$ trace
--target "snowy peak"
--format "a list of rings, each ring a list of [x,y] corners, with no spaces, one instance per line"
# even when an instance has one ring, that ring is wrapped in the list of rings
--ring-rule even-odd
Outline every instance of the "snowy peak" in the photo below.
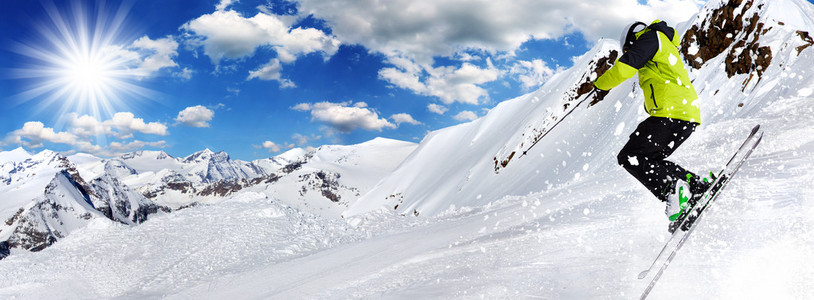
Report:
[[[308,156],[310,152],[305,150],[306,149],[298,148],[294,148],[279,155],[273,158],[289,162],[291,162],[305,160],[307,156]]]
[[[81,183],[76,180],[75,176],[64,170],[55,174],[42,193],[20,209],[0,227],[0,240],[7,241],[10,248],[21,248],[31,251],[39,251],[66,236],[71,232],[85,226],[92,219],[102,215],[95,210],[90,202],[90,196]]]
[[[113,175],[108,173],[91,181],[90,185],[93,192],[96,197],[93,200],[95,208],[111,220],[131,225],[141,223],[147,220],[149,215],[158,212],[159,206],[121,182]],[[169,210],[165,208],[162,210]]]
[[[229,155],[225,152],[223,151],[222,151],[212,154],[211,159],[212,161],[217,162],[226,162],[231,160]]]
[[[194,163],[206,161],[212,159],[215,154],[214,152],[207,148],[207,149],[194,153],[190,155],[183,159],[184,164],[185,163]],[[221,152],[217,152],[219,153],[223,153],[222,150]]]
[[[16,148],[16,149],[9,151],[0,152],[0,164],[7,162],[16,161],[23,161],[31,157],[29,153],[21,147]]]
[[[31,164],[39,164],[57,167],[67,167],[66,163],[70,163],[65,157],[58,153],[50,150],[44,150],[28,158],[25,162]]]
[[[124,161],[115,159],[105,162],[104,170],[106,174],[112,175],[118,178],[124,178],[128,176],[139,174],[136,170],[126,164]]]
[[[45,187],[45,194],[47,198],[54,199],[55,203],[65,207],[77,207],[77,204],[85,210],[93,210],[93,205],[91,192],[84,180],[77,174],[67,170],[62,170],[55,175],[53,180]]]
[[[138,158],[149,158],[157,160],[172,159],[173,157],[163,151],[137,151],[133,152],[124,154],[120,157],[123,160],[130,160]]]
[[[9,161],[4,163],[0,163],[0,169],[3,173],[0,176],[0,182],[9,185],[16,183],[24,184],[37,178],[44,176],[44,174],[53,174],[55,170],[59,170],[69,168],[76,168],[68,159],[54,151],[45,150],[29,157],[17,156],[17,159],[26,158],[20,161]]]

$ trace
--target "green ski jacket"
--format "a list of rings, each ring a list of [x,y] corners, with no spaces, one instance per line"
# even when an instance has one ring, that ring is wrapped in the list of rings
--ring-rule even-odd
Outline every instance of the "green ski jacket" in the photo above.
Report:
[[[644,94],[644,108],[650,116],[678,119],[701,124],[700,109],[694,102],[698,97],[682,61],[678,49],[680,39],[675,29],[668,26],[664,21],[655,20],[645,29],[635,34],[636,38],[629,50],[622,55],[614,65],[594,82],[595,87],[602,90],[610,90],[639,72],[639,84]]]

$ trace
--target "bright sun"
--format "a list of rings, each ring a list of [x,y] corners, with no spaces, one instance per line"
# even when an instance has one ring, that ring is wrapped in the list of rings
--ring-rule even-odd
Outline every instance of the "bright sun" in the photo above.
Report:
[[[42,101],[41,109],[58,106],[57,117],[70,112],[92,115],[98,119],[110,115],[121,109],[127,109],[126,100],[149,96],[151,91],[139,85],[138,77],[132,72],[134,60],[130,53],[116,44],[121,35],[127,10],[120,7],[115,13],[108,14],[103,3],[95,6],[96,14],[76,2],[67,9],[60,10],[51,2],[44,2],[44,7],[49,18],[36,25],[37,30],[44,37],[43,42],[37,45],[23,44],[15,51],[25,56],[32,58],[33,64],[16,72],[18,77],[31,80],[31,86],[20,95],[24,101],[37,99]]]
[[[65,76],[75,88],[87,91],[97,90],[107,85],[110,75],[108,74],[110,66],[93,58],[81,58],[74,61],[67,67]]]

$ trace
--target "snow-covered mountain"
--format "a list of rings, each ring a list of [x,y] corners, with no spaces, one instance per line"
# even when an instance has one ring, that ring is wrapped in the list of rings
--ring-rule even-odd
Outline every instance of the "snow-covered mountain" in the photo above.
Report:
[[[184,158],[175,158],[162,151],[140,151],[126,154],[118,158],[104,159],[85,154],[76,154],[66,157],[47,149],[31,156],[22,148],[0,153],[0,195],[6,196],[0,203],[0,219],[6,223],[0,230],[0,241],[8,241],[10,247],[31,250],[41,250],[75,230],[84,227],[91,219],[99,217],[130,225],[142,223],[151,215],[161,211],[167,212],[203,203],[216,203],[238,191],[257,191],[285,201],[296,207],[336,218],[363,193],[370,189],[383,175],[391,171],[415,148],[416,144],[386,139],[377,139],[363,144],[347,146],[323,146],[311,152],[296,148],[276,157],[248,162],[233,160],[224,152],[200,151]]]
[[[203,183],[213,152],[189,161],[147,151],[108,161],[78,154],[66,158],[84,178],[81,182],[69,171],[62,172],[64,160],[47,152],[30,155],[21,149],[0,153],[0,195],[36,195],[47,211],[63,198],[87,199],[76,186],[90,185],[105,173],[160,205],[210,203],[155,216],[138,226],[126,226],[87,209],[89,202],[70,202],[73,211],[57,211],[77,229],[57,244],[35,254],[12,248],[12,255],[0,262],[0,298],[124,298],[217,299],[236,296],[246,299],[427,298],[480,299],[627,299],[637,297],[647,283],[635,278],[668,238],[662,204],[615,163],[615,154],[645,114],[635,79],[615,88],[603,101],[576,106],[588,83],[614,59],[617,42],[603,40],[537,91],[499,104],[480,120],[432,132],[419,145],[380,139],[354,146],[326,146],[311,152],[297,149],[269,159],[250,162],[261,171],[249,172],[242,161],[212,169],[258,174],[259,178],[234,178]],[[814,8],[803,0],[711,0],[692,18],[676,28],[682,33],[684,58],[700,98],[703,124],[671,158],[694,171],[718,170],[754,124],[761,124],[766,134],[761,144],[701,221],[648,299],[813,299],[814,255],[814,119],[814,46]],[[20,207],[0,200],[0,211],[11,218]],[[347,204],[343,220],[335,216]],[[526,156],[521,153],[539,140]]]
[[[18,149],[0,154],[5,160],[0,168],[5,171],[0,189],[0,193],[3,197],[0,209],[0,219],[5,221],[0,228],[0,241],[7,241],[10,247],[38,251],[52,244],[57,240],[82,227],[95,218],[104,218],[127,224],[142,223],[148,215],[158,211],[158,207],[139,193],[135,193],[109,174],[105,173],[91,181],[86,181],[79,172],[74,164],[65,157],[55,152],[46,150],[31,156]]]
[[[622,87],[604,101],[592,106],[586,103],[580,106],[525,157],[518,156],[567,112],[574,109],[576,102],[590,90],[580,88],[595,78],[597,70],[605,71],[618,55],[617,42],[604,40],[597,43],[592,50],[575,61],[575,67],[554,76],[538,91],[498,104],[485,116],[472,122],[431,132],[420,144],[417,150],[397,169],[347,211],[346,217],[383,207],[405,213],[434,215],[453,207],[484,205],[508,195],[523,194],[571,181],[580,175],[612,168],[615,163],[595,157],[609,157],[618,142],[613,130],[620,119],[635,119],[639,113],[636,109],[641,106],[620,98],[630,93],[630,85]],[[627,109],[621,110],[623,100]],[[627,126],[636,126],[631,121]]]
[[[605,69],[605,64],[616,60],[618,41],[600,40],[590,51],[576,60],[574,67],[556,75],[537,91],[499,104],[485,116],[473,122],[436,131],[429,134],[404,164],[381,182],[345,213],[350,216],[377,209],[391,209],[406,214],[438,214],[452,208],[464,206],[482,206],[508,195],[521,195],[583,180],[585,175],[617,171],[615,155],[629,135],[646,115],[641,108],[643,100],[635,78],[617,87],[601,102],[574,108],[572,104],[584,93],[591,90],[582,88]],[[812,87],[803,74],[811,69],[812,55],[810,32],[814,32],[811,4],[803,1],[748,1],[710,1],[685,27],[682,48],[695,87],[699,93],[702,121],[700,132],[728,120],[746,118],[757,109],[773,106],[778,99],[809,95]],[[520,157],[523,152],[565,114],[573,109],[572,114],[565,119],[525,156]],[[742,124],[741,132],[752,125]]]
[[[394,170],[416,148],[416,144],[388,139],[378,138],[357,145],[345,146],[323,146],[294,160],[277,171],[265,177],[262,182],[246,189],[266,194],[275,199],[280,199],[288,204],[305,211],[332,218],[339,218],[342,212],[355,203],[359,197],[365,194],[382,178]],[[290,157],[292,153],[280,155]]]

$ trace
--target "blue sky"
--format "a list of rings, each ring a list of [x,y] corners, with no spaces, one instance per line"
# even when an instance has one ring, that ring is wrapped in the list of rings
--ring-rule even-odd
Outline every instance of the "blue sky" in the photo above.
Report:
[[[559,69],[570,67],[572,58],[586,52],[599,37],[616,38],[620,27],[633,20],[630,11],[644,19],[662,19],[673,23],[685,20],[694,14],[703,1],[618,1],[617,7],[606,9],[603,1],[515,1],[508,4],[491,1],[435,1],[431,0],[355,1],[303,0],[237,1],[46,1],[6,0],[0,16],[0,107],[0,150],[10,150],[21,146],[32,153],[46,149],[110,156],[137,150],[163,150],[178,158],[206,148],[227,152],[234,158],[249,160],[277,155],[293,147],[316,147],[326,144],[356,144],[380,136],[418,143],[428,132],[477,118],[496,104],[538,88]]]

